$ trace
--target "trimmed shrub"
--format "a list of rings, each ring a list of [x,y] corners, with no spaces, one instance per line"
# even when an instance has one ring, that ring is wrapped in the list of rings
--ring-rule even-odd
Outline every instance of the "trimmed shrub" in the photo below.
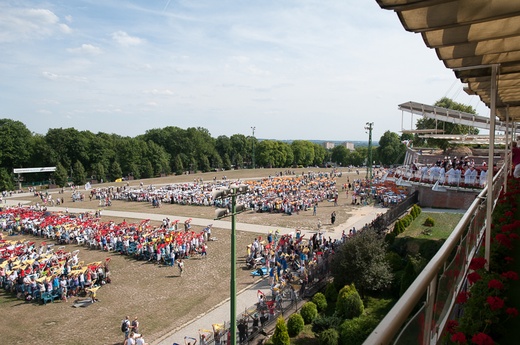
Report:
[[[319,316],[313,321],[312,326],[312,332],[316,334],[318,334],[328,329],[332,328],[336,328],[340,325],[343,320],[340,318],[336,316]]]
[[[320,292],[319,292],[315,294],[312,299],[312,302],[316,304],[318,312],[324,312],[327,308],[327,300],[324,294]]]
[[[273,344],[274,345],[290,345],[290,338],[288,332],[287,327],[283,318],[284,317],[279,317],[277,320],[275,330],[273,335],[271,339]]]
[[[423,224],[424,225],[430,227],[434,226],[435,224],[435,220],[431,217],[427,217]]]
[[[347,285],[340,290],[337,301],[336,306],[336,310],[337,316],[342,317],[348,319],[360,316],[364,310],[364,306],[360,296],[355,287],[353,283],[352,285]]]
[[[406,261],[398,254],[392,251],[389,251],[385,256],[386,261],[388,262],[392,270],[392,272],[395,272],[403,269],[406,263]]]
[[[333,282],[328,282],[325,291],[325,296],[328,303],[335,303],[335,302],[337,299],[338,293],[336,288]]]
[[[380,321],[370,316],[362,316],[364,317],[355,318],[350,320],[346,320],[340,325],[339,330],[339,345],[359,345],[363,344],[363,343]]]
[[[302,307],[300,311],[300,313],[306,325],[307,324],[311,324],[316,318],[318,314],[317,307],[313,302],[306,302]]]
[[[394,233],[397,235],[401,234],[404,230],[405,228],[402,220],[400,219],[395,223],[394,227],[393,232]]]
[[[319,337],[318,337],[320,345],[338,345],[339,337],[339,336],[338,332],[334,329],[328,329],[319,334]]]
[[[287,325],[288,333],[290,337],[294,337],[298,335],[304,328],[305,323],[302,317],[299,313],[294,313],[288,318]]]
[[[396,233],[394,232],[390,232],[385,235],[385,242],[389,244],[390,245],[394,243],[396,237]]]

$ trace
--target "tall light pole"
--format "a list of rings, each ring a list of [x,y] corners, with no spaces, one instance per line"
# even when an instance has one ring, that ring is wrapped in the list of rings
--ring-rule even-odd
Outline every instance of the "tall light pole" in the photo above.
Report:
[[[254,134],[256,127],[251,127],[252,131],[252,164],[252,168],[255,169],[255,134]]]
[[[243,204],[236,205],[236,199],[238,195],[248,193],[248,185],[239,185],[233,184],[228,188],[218,189],[213,191],[213,200],[221,199],[220,200],[231,198],[231,211],[227,208],[218,208],[215,210],[216,220],[231,216],[231,262],[230,285],[230,344],[227,345],[237,345],[236,336],[237,327],[236,322],[237,321],[236,314],[236,215],[246,210]]]
[[[370,179],[371,180],[373,176],[372,171],[372,138],[373,122],[367,122],[365,128],[365,130],[367,130],[369,134],[368,149],[368,159],[367,170],[366,179]]]

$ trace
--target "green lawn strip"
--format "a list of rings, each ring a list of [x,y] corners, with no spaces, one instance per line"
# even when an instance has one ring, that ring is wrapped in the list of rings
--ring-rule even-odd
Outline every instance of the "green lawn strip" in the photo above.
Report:
[[[431,239],[435,240],[448,238],[451,233],[464,214],[456,213],[426,212],[421,212],[417,218],[412,222],[400,236],[401,237],[407,236],[419,239]],[[435,222],[435,226],[429,227],[423,225],[427,217],[433,218]]]

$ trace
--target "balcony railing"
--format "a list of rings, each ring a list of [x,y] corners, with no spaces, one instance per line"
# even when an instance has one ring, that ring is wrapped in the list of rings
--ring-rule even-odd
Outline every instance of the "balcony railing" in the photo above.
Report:
[[[471,205],[444,244],[394,306],[363,344],[368,345],[391,344],[421,344],[426,345],[435,344],[440,340],[445,326],[451,315],[455,305],[456,296],[465,284],[470,261],[478,251],[485,235],[487,207],[488,187],[485,187]],[[500,194],[505,178],[503,167],[494,177],[491,192],[493,208]]]

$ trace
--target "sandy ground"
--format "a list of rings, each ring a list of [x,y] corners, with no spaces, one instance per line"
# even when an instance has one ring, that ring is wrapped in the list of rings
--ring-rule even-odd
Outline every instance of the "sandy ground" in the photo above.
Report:
[[[125,315],[138,316],[141,322],[141,330],[150,342],[201,314],[229,296],[230,248],[229,229],[213,229],[218,241],[209,242],[207,259],[190,259],[186,264],[186,273],[179,277],[177,269],[134,260],[115,253],[88,249],[74,245],[67,246],[66,250],[80,249],[80,259],[86,262],[99,261],[111,258],[112,283],[101,288],[98,292],[99,302],[85,308],[72,308],[73,301],[39,305],[24,302],[0,292],[0,312],[3,316],[0,325],[0,333],[5,344],[57,343],[62,344],[121,344],[123,340],[120,324]],[[322,202],[318,208],[318,216],[312,216],[312,210],[290,216],[274,214],[247,212],[239,215],[239,221],[244,223],[307,229],[316,229],[317,218],[321,219],[325,229],[339,231],[348,218],[360,210],[350,205],[350,200],[340,188],[339,199],[336,207],[330,202]],[[214,216],[214,209],[197,206],[186,206],[163,204],[161,208],[152,208],[148,203],[114,202],[110,210],[167,214],[190,217],[206,218],[210,224]],[[258,169],[166,177],[158,179],[142,180],[145,185],[155,185],[179,182],[191,182],[198,177],[208,180],[225,176],[229,179],[267,177],[281,171],[273,169]],[[259,234],[237,231],[238,260],[237,265],[237,290],[241,289],[254,282],[244,263],[245,248]],[[66,200],[63,206],[99,209],[98,201],[71,202],[70,190],[61,195]],[[355,171],[349,173],[343,168],[344,174],[338,181],[339,186],[349,179],[363,177],[364,171],[357,175]],[[335,210],[337,214],[336,227],[330,226],[330,213]],[[298,169],[295,173],[300,174],[309,170],[316,171],[320,169]],[[140,181],[128,181],[129,186],[139,186]],[[139,222],[139,219],[125,219],[129,222]],[[113,217],[105,220],[122,221]],[[30,201],[34,203],[39,200],[34,197]],[[103,186],[117,185],[109,182]]]

